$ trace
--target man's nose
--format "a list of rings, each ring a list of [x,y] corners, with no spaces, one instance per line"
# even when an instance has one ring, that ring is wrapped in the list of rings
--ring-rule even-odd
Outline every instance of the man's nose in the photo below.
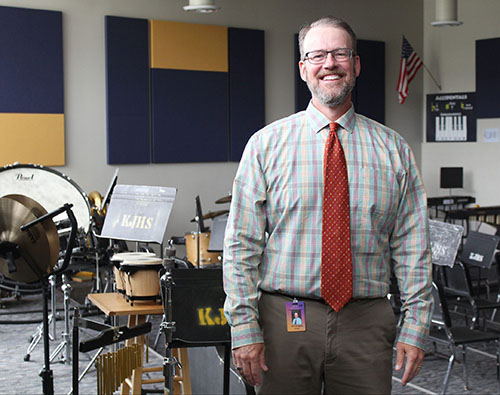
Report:
[[[336,61],[334,56],[333,53],[329,52],[328,52],[326,56],[326,58],[323,66],[328,68],[334,65],[335,65]]]

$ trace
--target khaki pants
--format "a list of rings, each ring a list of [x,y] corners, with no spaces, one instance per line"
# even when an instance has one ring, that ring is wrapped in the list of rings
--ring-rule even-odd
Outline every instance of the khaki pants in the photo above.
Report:
[[[287,332],[285,303],[292,301],[292,298],[277,294],[263,293],[259,301],[260,324],[263,330],[266,362],[269,368],[268,372],[262,372],[262,384],[255,390],[260,394],[391,394],[393,344],[396,334],[396,323],[390,302],[385,298],[353,300],[337,313],[323,302],[309,299],[298,299],[305,302],[306,332]]]

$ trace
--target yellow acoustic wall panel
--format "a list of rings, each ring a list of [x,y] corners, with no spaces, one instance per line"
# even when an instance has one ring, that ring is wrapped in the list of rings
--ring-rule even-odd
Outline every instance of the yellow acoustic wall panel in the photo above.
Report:
[[[0,113],[0,129],[2,132],[2,142],[0,145],[0,165],[7,165],[15,162],[26,163],[34,163],[46,166],[61,166],[65,164],[64,137],[64,114],[22,114]]]
[[[228,31],[227,27],[166,21],[150,20],[151,69],[152,68],[205,71],[228,72]]]

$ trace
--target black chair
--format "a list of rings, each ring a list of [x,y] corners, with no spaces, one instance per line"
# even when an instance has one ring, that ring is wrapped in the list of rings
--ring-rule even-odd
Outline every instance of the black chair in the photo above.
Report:
[[[453,326],[444,292],[441,286],[433,283],[432,293],[434,301],[434,310],[432,318],[432,322],[429,337],[436,347],[436,343],[447,345],[452,354],[449,356],[447,370],[443,381],[441,394],[445,394],[448,385],[450,374],[458,352],[456,348],[461,347],[462,351],[462,358],[465,389],[468,390],[468,376],[466,362],[467,345],[475,343],[479,343],[496,342],[496,369],[499,393],[500,391],[500,334],[473,329],[463,326]]]
[[[441,267],[443,280],[443,290],[447,296],[451,296],[450,304],[472,311],[471,328],[478,328],[481,314],[486,311],[491,311],[489,317],[482,315],[483,321],[482,329],[486,328],[487,319],[493,321],[497,310],[500,308],[500,293],[497,297],[495,302],[481,297],[473,286],[469,266],[464,264],[460,261],[456,261],[453,267]]]

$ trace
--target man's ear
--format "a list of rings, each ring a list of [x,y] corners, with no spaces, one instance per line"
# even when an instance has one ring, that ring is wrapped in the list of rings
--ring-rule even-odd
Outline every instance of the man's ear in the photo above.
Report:
[[[298,64],[299,69],[301,78],[305,83],[306,81],[306,67],[304,61],[300,60]]]
[[[356,56],[354,60],[355,64],[355,72],[356,70],[355,76],[358,77],[360,73],[361,68],[360,57],[358,56]]]

